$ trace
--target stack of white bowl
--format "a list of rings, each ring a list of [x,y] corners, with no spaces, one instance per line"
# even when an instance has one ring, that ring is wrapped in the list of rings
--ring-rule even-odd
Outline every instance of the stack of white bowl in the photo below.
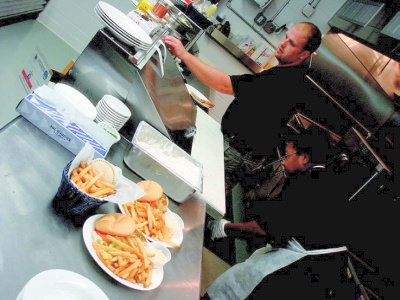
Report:
[[[100,122],[107,122],[111,124],[118,132],[128,120],[131,116],[131,111],[122,101],[115,97],[111,95],[105,94],[96,106],[97,114],[96,119],[95,117],[95,122],[99,123]]]

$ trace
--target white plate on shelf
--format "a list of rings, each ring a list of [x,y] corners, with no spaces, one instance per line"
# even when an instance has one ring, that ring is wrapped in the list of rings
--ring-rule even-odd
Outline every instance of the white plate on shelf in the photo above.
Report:
[[[113,6],[103,1],[99,1],[98,6],[104,14],[108,16],[108,18],[122,30],[135,39],[145,44],[152,45],[153,42],[151,38],[144,30],[125,14]]]
[[[42,272],[33,277],[25,286],[18,296],[16,300],[35,300],[39,299],[44,300],[58,299],[63,300],[79,299],[84,300],[107,300],[109,299],[105,293],[94,283],[85,277],[77,273],[71,271],[59,269],[50,269]]]
[[[176,230],[172,231],[171,237],[170,240],[176,244],[181,246],[183,239],[183,231],[184,223],[181,217],[177,214],[173,212],[168,208],[167,209],[167,213],[172,215],[175,219],[178,224],[180,224],[180,230]],[[173,248],[173,246],[163,241],[160,241],[152,238],[148,236],[142,232],[142,233],[149,241],[158,243],[168,248]],[[125,214],[125,212],[121,204],[118,204],[119,208],[122,213]]]
[[[188,91],[194,101],[201,106],[206,108],[210,108],[214,106],[207,105],[206,103],[203,103],[198,100],[194,97],[193,98],[192,93],[196,94],[199,98],[203,99],[211,103],[213,102],[209,101],[207,97],[205,96],[199,91],[195,88],[189,84],[185,84]]]
[[[147,290],[152,290],[158,287],[161,283],[163,279],[164,273],[163,268],[157,269],[152,269],[152,285],[145,289],[142,284],[132,283],[119,277],[106,267],[97,256],[95,250],[92,245],[92,233],[95,228],[95,224],[98,218],[102,217],[105,214],[97,214],[92,216],[85,221],[82,231],[84,242],[90,254],[95,261],[106,273],[117,281],[124,285],[133,289],[142,290],[146,291]]]
[[[102,22],[114,35],[117,38],[121,41],[128,45],[146,50],[150,48],[150,45],[142,42],[129,35],[129,34],[124,31],[117,25],[105,14],[96,6],[95,9],[96,14],[99,16]]]

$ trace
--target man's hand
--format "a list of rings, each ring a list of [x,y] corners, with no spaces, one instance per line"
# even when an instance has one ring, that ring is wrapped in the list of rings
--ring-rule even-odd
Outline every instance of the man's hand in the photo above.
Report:
[[[171,52],[172,55],[178,57],[180,60],[185,54],[189,53],[185,48],[179,39],[176,38],[172,36],[162,36],[162,39],[166,45],[167,49]]]

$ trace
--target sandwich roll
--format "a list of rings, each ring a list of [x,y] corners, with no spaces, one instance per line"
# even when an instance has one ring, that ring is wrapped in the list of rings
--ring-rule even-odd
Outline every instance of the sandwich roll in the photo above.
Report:
[[[96,221],[95,228],[98,231],[102,233],[118,236],[128,236],[133,234],[136,229],[135,221],[130,216],[120,213],[111,213],[105,215],[101,217]]]
[[[144,202],[148,202],[151,206],[152,207],[156,208],[166,213],[169,202],[169,198],[165,195],[161,186],[161,185],[154,181],[148,180],[144,180],[137,183],[137,185],[143,189],[145,191],[146,195],[138,199],[137,201]]]
[[[152,202],[157,200],[163,196],[163,190],[161,186],[161,185],[154,181],[148,180],[144,180],[137,183],[137,185],[143,189],[146,194],[142,197],[137,200],[139,201],[148,202]]]

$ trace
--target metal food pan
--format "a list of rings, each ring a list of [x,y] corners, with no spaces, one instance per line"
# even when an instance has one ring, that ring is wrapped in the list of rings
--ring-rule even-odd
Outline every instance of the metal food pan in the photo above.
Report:
[[[144,179],[156,181],[161,185],[166,195],[175,201],[180,203],[184,201],[192,194],[197,191],[202,193],[203,179],[203,167],[200,163],[174,143],[144,121],[141,121],[138,126],[133,137],[131,146],[124,155],[124,163],[133,171]]]

